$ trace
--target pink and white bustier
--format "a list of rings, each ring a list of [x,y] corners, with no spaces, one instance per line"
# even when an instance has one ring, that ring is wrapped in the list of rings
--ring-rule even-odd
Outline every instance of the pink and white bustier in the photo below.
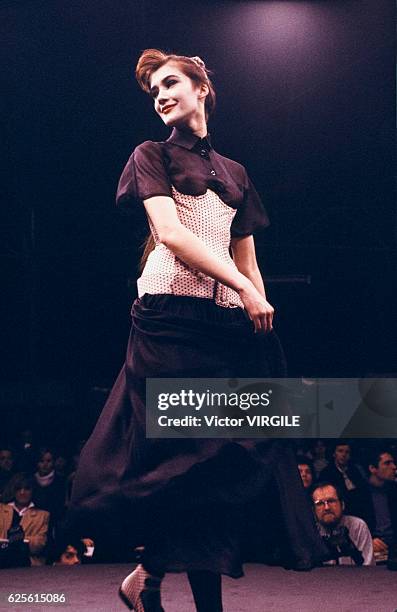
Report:
[[[237,292],[206,275],[189,267],[165,246],[159,242],[155,229],[149,220],[150,227],[156,246],[149,256],[141,276],[137,281],[139,298],[146,293],[153,294],[168,294],[192,296],[214,299],[216,304],[223,307],[244,307],[242,302]],[[209,189],[204,195],[193,196],[180,193],[172,186],[172,192],[180,222],[202,240],[211,252],[228,265],[236,268],[229,251],[230,241],[230,226],[237,211],[225,204],[216,193]]]

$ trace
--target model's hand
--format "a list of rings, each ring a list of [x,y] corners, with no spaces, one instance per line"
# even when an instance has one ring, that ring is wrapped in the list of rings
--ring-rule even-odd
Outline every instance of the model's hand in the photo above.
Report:
[[[378,538],[373,538],[373,544],[374,552],[377,553],[387,553],[388,551],[388,547],[387,545],[382,539]]]
[[[273,321],[274,309],[264,296],[263,297],[249,280],[246,285],[241,289],[239,290],[239,294],[249,317],[253,323],[255,328],[255,333],[260,332],[268,332],[272,330],[273,326]]]

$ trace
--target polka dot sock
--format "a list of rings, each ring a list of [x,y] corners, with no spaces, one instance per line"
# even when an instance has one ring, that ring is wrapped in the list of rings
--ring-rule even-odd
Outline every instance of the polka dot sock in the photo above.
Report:
[[[128,607],[136,612],[163,612],[161,605],[161,597],[160,592],[161,578],[151,575],[142,565],[138,565],[135,570],[124,579],[120,588],[122,598]]]

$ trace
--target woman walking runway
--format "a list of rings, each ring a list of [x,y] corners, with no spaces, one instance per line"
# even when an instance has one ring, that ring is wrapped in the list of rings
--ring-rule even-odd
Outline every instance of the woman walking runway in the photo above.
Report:
[[[285,375],[284,355],[273,327],[273,314],[256,260],[253,233],[268,223],[266,212],[243,166],[215,152],[207,131],[207,121],[215,105],[215,92],[202,59],[169,54],[150,48],[140,56],[135,74],[140,85],[153,99],[155,112],[172,131],[166,142],[146,141],[135,148],[120,178],[116,202],[122,207],[145,207],[151,233],[145,251],[145,264],[138,282],[138,299],[133,303],[131,333],[127,349],[126,360],[96,426],[83,451],[73,490],[73,511],[76,516],[111,515],[128,525],[125,535],[131,548],[142,547],[141,563],[122,583],[119,594],[130,610],[156,612],[161,610],[160,584],[165,572],[187,572],[198,612],[218,612],[222,610],[221,573],[237,578],[243,575],[244,549],[251,548],[260,521],[268,534],[268,549],[257,552],[262,559],[300,569],[310,569],[324,554],[290,448],[276,440],[145,439],[145,381],[147,377],[280,377]]]

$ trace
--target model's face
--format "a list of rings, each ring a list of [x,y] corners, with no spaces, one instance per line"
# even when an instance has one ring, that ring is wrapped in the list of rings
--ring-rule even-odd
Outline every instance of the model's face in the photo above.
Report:
[[[313,478],[311,469],[309,465],[305,464],[299,464],[298,467],[300,474],[304,487],[305,488],[306,488],[310,487],[313,481]]]
[[[206,85],[198,85],[182,72],[177,63],[173,62],[168,62],[152,74],[150,85],[150,92],[154,102],[155,110],[167,126],[171,127],[188,128],[196,121],[202,120],[205,116],[204,104],[208,89]]]
[[[32,490],[29,486],[25,486],[16,490],[15,495],[15,502],[18,507],[25,507],[29,506],[29,505],[32,500]]]
[[[314,490],[313,495],[314,509],[316,517],[320,524],[326,527],[331,527],[339,523],[343,513],[343,504],[338,498],[335,488],[331,486],[327,486]]]
[[[11,471],[13,466],[13,459],[12,452],[8,450],[0,450],[0,469],[6,471]]]
[[[350,449],[349,445],[337,445],[334,452],[335,463],[341,467],[346,467],[349,462],[350,458]]]
[[[49,452],[43,454],[38,462],[38,471],[40,476],[45,476],[49,474],[53,471],[54,467],[54,460],[52,454]]]
[[[371,472],[375,474],[381,481],[394,481],[396,477],[397,468],[394,459],[391,454],[387,453],[382,453],[380,456],[378,466],[376,467],[372,467]]]

